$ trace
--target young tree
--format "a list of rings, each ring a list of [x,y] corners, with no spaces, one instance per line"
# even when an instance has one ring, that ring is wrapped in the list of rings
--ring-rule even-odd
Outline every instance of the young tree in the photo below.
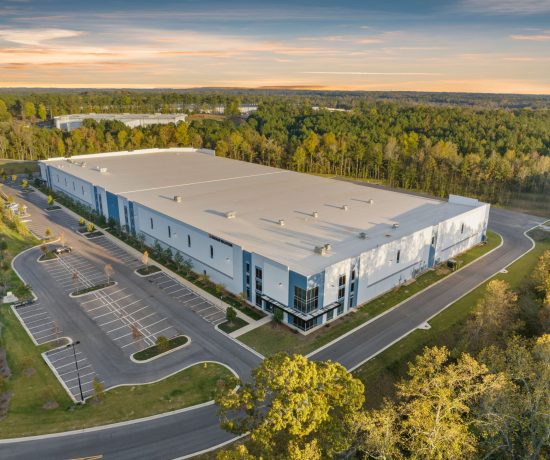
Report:
[[[469,350],[478,351],[487,346],[497,343],[503,343],[506,338],[521,327],[518,317],[519,309],[517,303],[517,294],[510,290],[509,286],[505,281],[499,280],[494,280],[487,283],[486,291],[483,297],[479,301],[475,310],[466,325],[466,332]]]
[[[163,353],[169,350],[169,343],[168,339],[164,336],[163,337],[162,335],[157,337],[156,342],[156,346],[159,353]]]
[[[276,324],[281,324],[283,321],[284,316],[283,313],[282,309],[278,308],[275,308],[273,316],[273,319]]]
[[[61,246],[64,247],[65,245],[65,232],[62,230],[59,237]]]
[[[40,103],[37,110],[37,114],[41,121],[42,119],[42,121],[46,120],[47,116],[47,110],[44,104],[42,103]]]
[[[52,236],[52,232],[50,228],[46,228],[44,232],[45,238],[48,239]]]
[[[104,272],[107,279],[107,284],[109,284],[112,276],[113,276],[114,272],[114,270],[111,264],[106,264],[104,268]]]
[[[364,401],[364,385],[338,363],[310,361],[300,355],[290,356],[280,353],[266,359],[253,371],[251,380],[247,383],[241,382],[238,388],[230,385],[220,392],[216,400],[220,408],[222,427],[231,432],[241,434],[250,432],[250,445],[255,455],[270,459],[309,458],[332,457],[336,454],[347,450],[352,444],[355,435],[356,419]]]
[[[15,183],[17,180],[17,175],[15,174],[14,173],[11,177],[11,181]]]
[[[149,261],[149,254],[147,250],[146,249],[143,253],[142,258],[142,262],[145,267],[148,267]]]
[[[21,182],[22,187],[23,189],[27,189],[28,187],[28,181],[27,179],[23,179]]]
[[[94,397],[95,398],[97,402],[99,402],[103,399],[105,394],[105,390],[104,386],[100,380],[95,376],[92,382]]]
[[[86,223],[84,218],[82,217],[80,217],[78,223],[80,227],[84,227]]]
[[[539,293],[544,295],[546,288],[546,282],[549,275],[550,277],[550,250],[546,250],[539,258],[534,270],[531,276],[532,282],[533,280],[535,290]]]
[[[231,324],[232,325],[235,321],[237,318],[237,314],[236,309],[230,306],[226,310],[226,318],[230,325]]]
[[[86,227],[87,232],[90,233],[94,231],[95,227],[93,223],[89,222]]]
[[[182,269],[183,264],[184,260],[182,255],[180,251],[176,251],[175,255],[174,256],[174,261],[176,265],[176,270],[179,271]]]
[[[53,206],[54,202],[54,197],[53,199],[52,195],[48,195],[47,200],[48,207],[49,206]]]
[[[182,268],[188,277],[193,268],[193,264],[192,260],[188,258],[189,259],[185,259],[182,264]]]
[[[36,114],[36,108],[35,106],[32,102],[28,101],[23,104],[21,114],[23,118],[28,119],[34,118]]]

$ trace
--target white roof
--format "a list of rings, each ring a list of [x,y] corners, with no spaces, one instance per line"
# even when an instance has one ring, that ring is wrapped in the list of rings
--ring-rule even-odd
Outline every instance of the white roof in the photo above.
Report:
[[[47,160],[49,164],[117,194],[238,245],[244,249],[267,257],[305,275],[313,274],[336,262],[355,256],[372,248],[404,236],[470,210],[472,206],[447,202],[288,171],[240,161],[217,157],[189,149],[170,149],[151,152],[133,152],[87,155],[72,158],[73,163],[60,159]],[[332,249],[325,255],[318,255],[313,248],[329,243]],[[233,210],[237,216],[229,220],[225,214]],[[183,197],[179,203],[172,200],[175,195]],[[359,238],[360,232],[366,232],[368,239]],[[106,172],[99,172],[97,168],[107,168]],[[285,223],[284,227],[278,224],[281,218]],[[80,166],[75,162],[83,162],[86,166]],[[397,229],[392,228],[393,224],[400,225]]]

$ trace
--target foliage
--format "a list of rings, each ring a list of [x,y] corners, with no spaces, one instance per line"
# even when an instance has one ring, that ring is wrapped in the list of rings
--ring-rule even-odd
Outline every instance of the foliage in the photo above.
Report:
[[[229,306],[226,311],[226,317],[227,321],[231,324],[235,321],[237,317],[237,313],[235,309],[233,307]]]
[[[467,338],[469,350],[478,351],[487,346],[494,344],[503,344],[506,338],[521,327],[521,322],[517,319],[519,310],[517,303],[518,295],[509,289],[509,285],[504,281],[500,280],[492,280],[487,285],[485,294],[479,301],[465,328],[465,334]]]
[[[408,378],[397,385],[397,402],[386,401],[381,409],[366,412],[360,422],[362,433],[358,446],[374,458],[389,458],[410,457],[422,459],[451,459],[472,457],[477,448],[477,439],[469,429],[470,407],[486,394],[493,393],[503,387],[503,379],[498,375],[490,374],[488,368],[465,353],[455,362],[450,361],[450,352],[444,347],[427,348],[409,366]]]
[[[275,308],[273,316],[275,323],[280,324],[283,322],[283,311],[279,308]]]
[[[94,397],[98,402],[103,400],[105,395],[105,389],[103,383],[95,376],[92,382]]]
[[[364,401],[364,388],[360,381],[354,378],[340,364],[331,362],[313,362],[300,355],[289,356],[281,353],[266,359],[254,371],[250,382],[240,382],[239,388],[225,388],[217,398],[223,427],[231,432],[242,434],[250,431],[250,441],[253,453],[275,459],[279,458],[289,459],[331,457],[350,448],[353,441],[356,418]]]
[[[52,195],[48,195],[47,200],[48,206],[52,206],[54,203],[54,197],[53,199]]]
[[[87,232],[89,232],[90,233],[94,231],[95,227],[93,223],[89,222],[86,227]]]
[[[155,343],[156,343],[157,350],[161,353],[168,351],[169,347],[169,343],[168,339],[164,336],[160,335],[162,336],[158,336]]]
[[[491,457],[510,459],[523,458],[528,459],[549,458],[550,453],[550,336],[549,334],[530,340],[515,337],[509,341],[506,348],[501,349],[495,346],[491,346],[482,352],[480,358],[492,372],[502,373],[506,378],[506,384],[499,391],[486,393],[481,404],[477,408],[476,426],[482,438],[481,447],[484,454]]]

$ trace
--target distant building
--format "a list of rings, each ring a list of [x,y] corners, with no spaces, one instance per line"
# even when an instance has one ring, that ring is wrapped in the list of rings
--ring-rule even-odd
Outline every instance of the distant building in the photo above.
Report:
[[[91,119],[97,121],[114,120],[119,121],[131,128],[162,124],[178,123],[186,120],[187,114],[128,114],[130,113],[116,114],[105,113],[103,114],[90,113],[88,114],[73,114],[54,117],[54,124],[57,129],[68,131],[79,128],[85,119]]]
[[[147,244],[152,246],[156,243],[191,260],[195,271],[208,275],[213,282],[222,284],[231,292],[242,295],[252,305],[269,313],[281,311],[284,323],[304,334],[336,319],[386,292],[485,240],[490,206],[475,199],[451,195],[447,202],[279,169],[215,156],[213,151],[179,148],[106,153],[40,161],[41,176],[52,189],[62,193],[120,224],[125,231],[144,237]]]

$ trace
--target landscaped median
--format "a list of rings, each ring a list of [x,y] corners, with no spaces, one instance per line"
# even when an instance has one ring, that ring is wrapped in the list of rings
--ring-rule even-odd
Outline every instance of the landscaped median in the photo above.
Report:
[[[283,325],[278,325],[272,322],[240,336],[239,340],[267,357],[281,351],[291,353],[307,354],[313,351],[390,309],[426,288],[450,275],[452,271],[443,266],[420,275],[412,284],[401,286],[361,306],[354,311],[327,325],[305,336]],[[477,246],[454,258],[459,266],[463,267],[499,246],[502,240],[499,234],[488,231],[486,244]]]
[[[182,335],[168,339],[163,336],[158,337],[155,345],[147,348],[135,353],[131,356],[131,359],[136,362],[140,362],[144,363],[163,356],[171,352],[173,352],[186,346],[190,343],[190,339],[186,336]]]
[[[135,270],[135,273],[139,275],[139,276],[146,277],[159,272],[162,270],[157,266],[155,265],[147,265],[149,266],[144,266],[139,268]]]
[[[106,282],[91,286],[80,289],[73,292],[69,294],[69,297],[75,298],[78,297],[97,291],[113,286],[117,284],[115,281],[108,281],[110,282]]]

